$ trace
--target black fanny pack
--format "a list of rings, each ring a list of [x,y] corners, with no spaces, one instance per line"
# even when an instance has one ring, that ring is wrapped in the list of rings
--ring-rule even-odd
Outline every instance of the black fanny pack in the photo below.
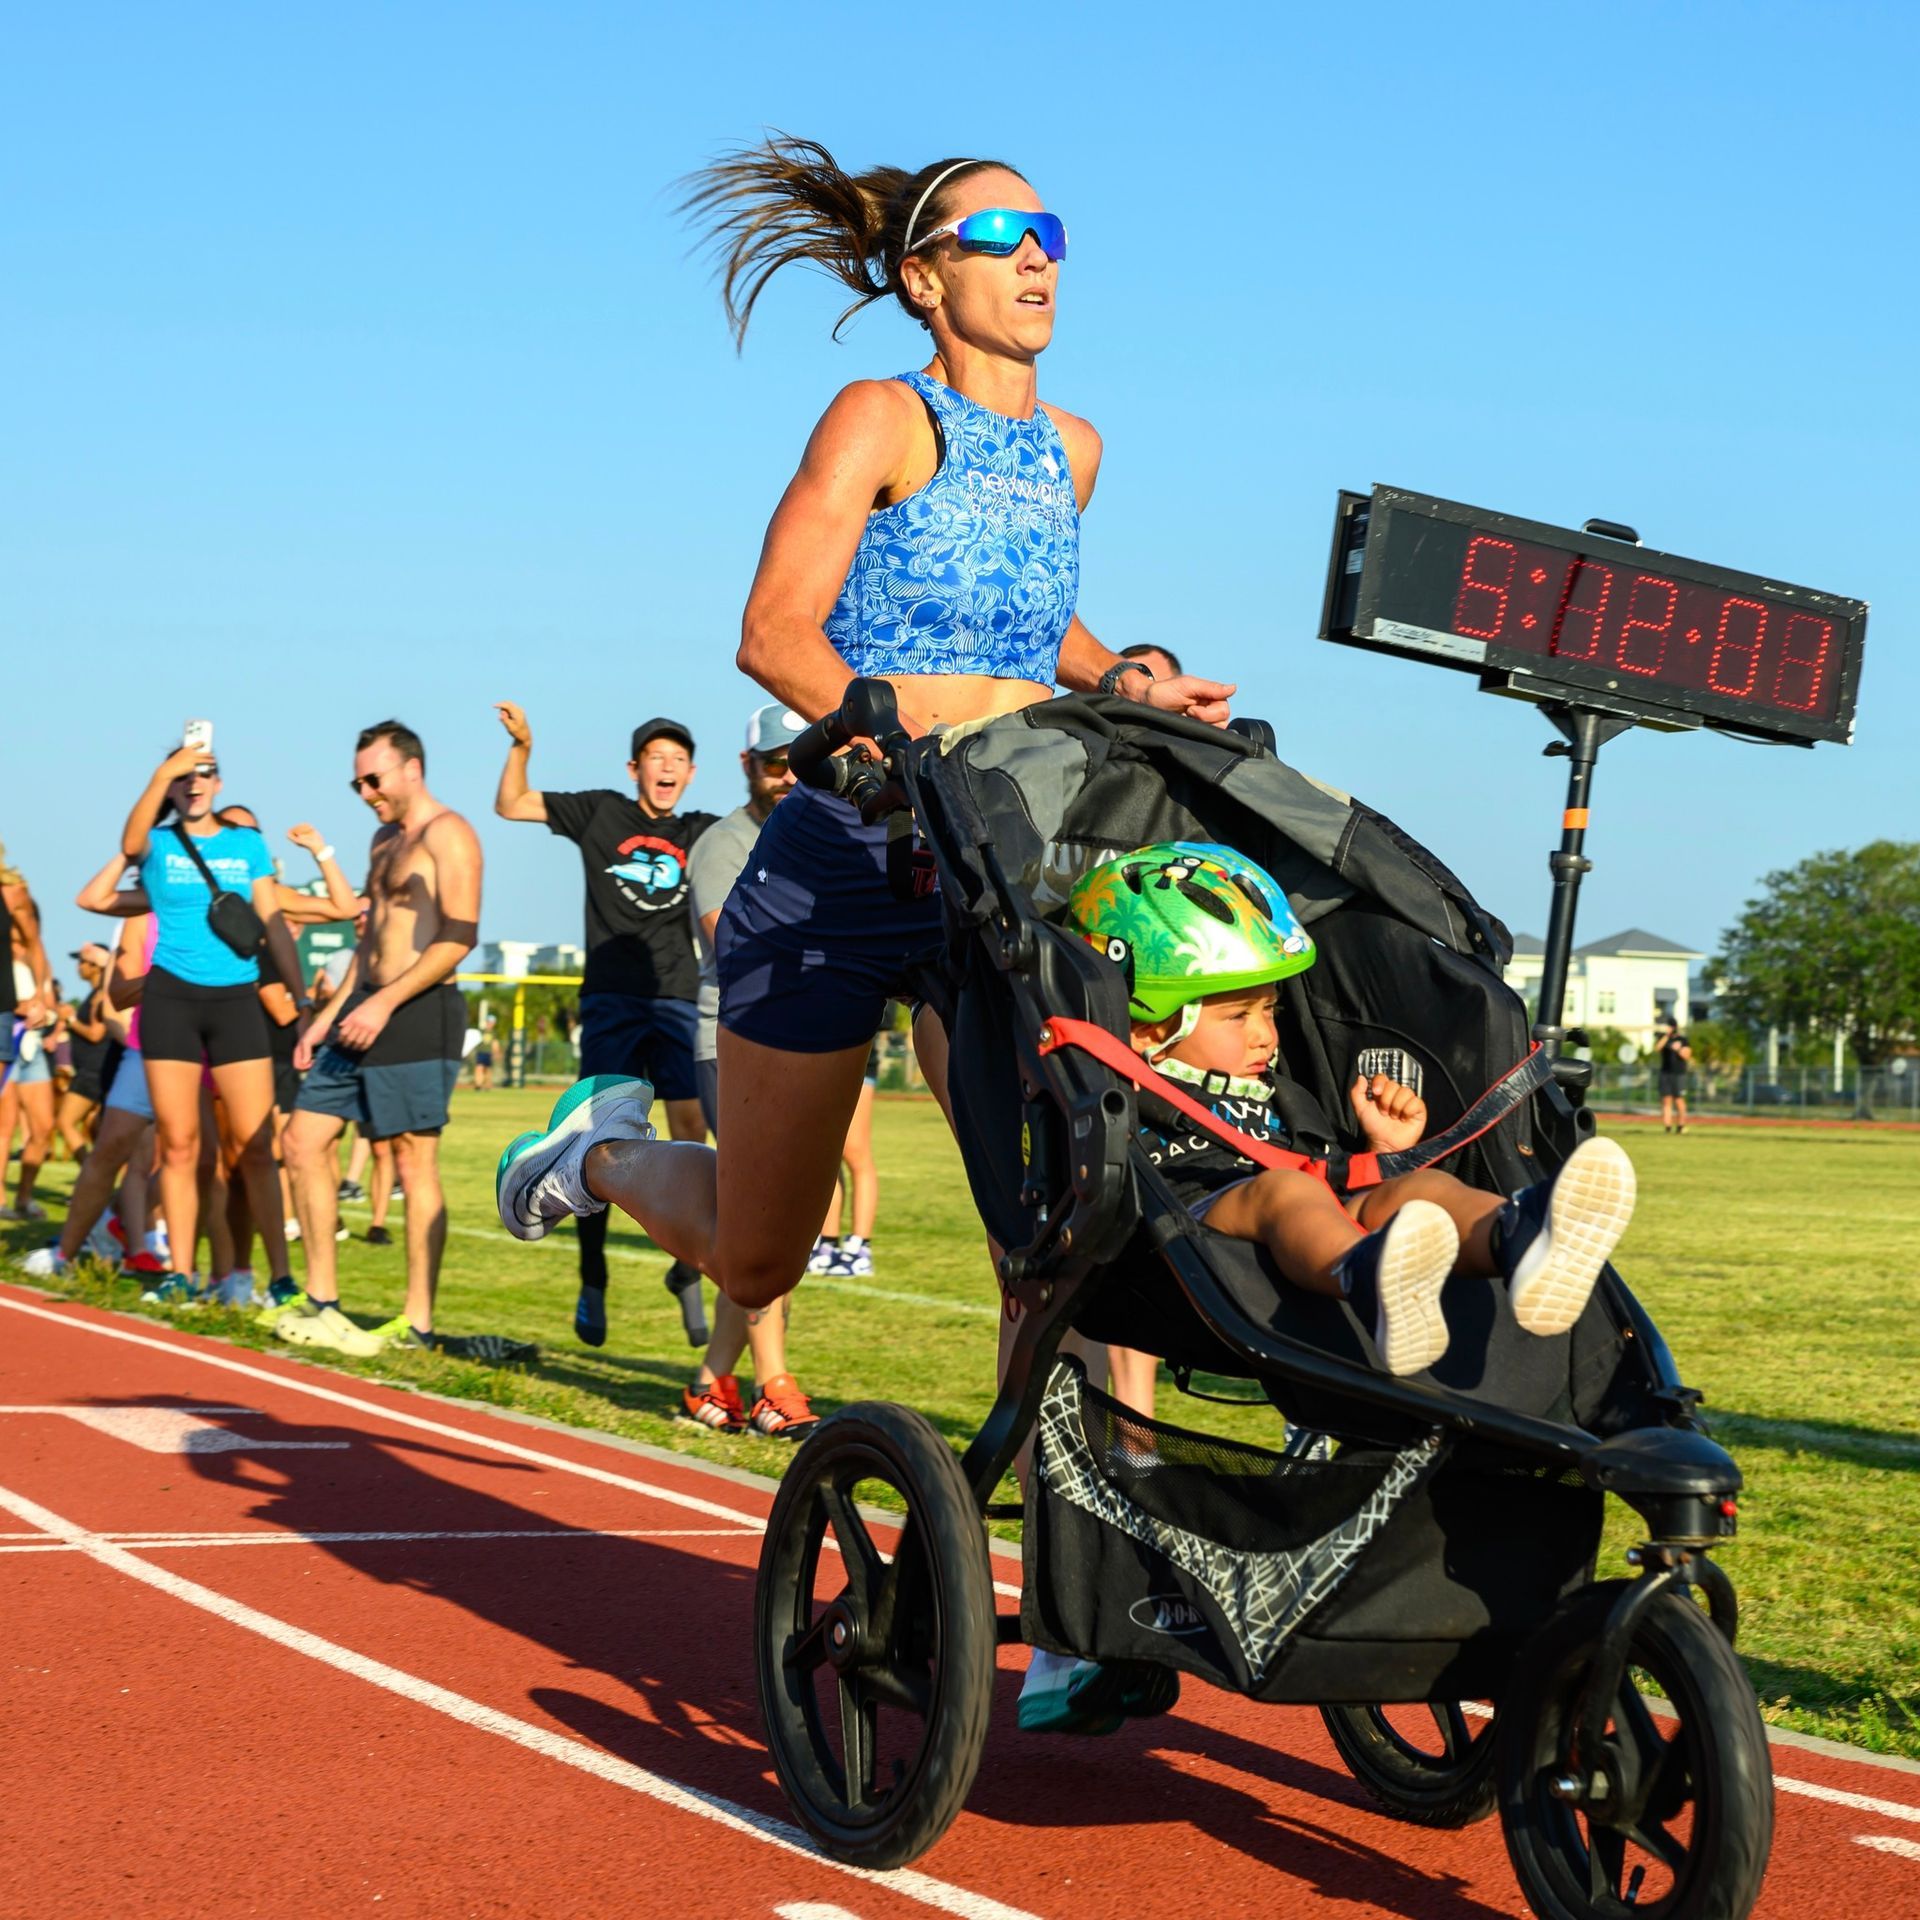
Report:
[[[213,896],[207,912],[207,924],[215,936],[240,959],[256,959],[264,947],[266,934],[265,925],[249,901],[239,894],[223,890],[181,823],[176,822],[172,830],[197,868]]]

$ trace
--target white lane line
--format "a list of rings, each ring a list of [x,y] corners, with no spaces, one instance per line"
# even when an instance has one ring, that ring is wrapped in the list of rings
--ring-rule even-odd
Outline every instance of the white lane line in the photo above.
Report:
[[[258,1530],[240,1533],[100,1533],[97,1538],[140,1551],[264,1546],[507,1540],[577,1542],[693,1538],[751,1539],[759,1537],[748,1529],[710,1528],[628,1530],[614,1529],[513,1529],[453,1531],[302,1531]],[[41,1536],[29,1538],[9,1536],[0,1541],[0,1554],[77,1551],[68,1543]]]
[[[1920,1862],[1920,1843],[1902,1838],[1890,1836],[1855,1836],[1855,1843],[1869,1848]]]
[[[999,1319],[1002,1310],[999,1305],[970,1300],[959,1300],[870,1286],[858,1282],[808,1274],[804,1281],[810,1292],[831,1291],[930,1310]],[[518,1247],[533,1246],[501,1231],[452,1225],[448,1230],[452,1234]],[[664,1262],[665,1255],[650,1255],[611,1245],[606,1248],[607,1258],[632,1263]],[[550,1239],[539,1251],[551,1253],[567,1246],[565,1240]],[[369,1212],[368,1203],[348,1203],[341,1208],[342,1212]]]
[[[1920,1824],[1920,1807],[1825,1786],[1816,1783],[1775,1775],[1775,1785],[1783,1791],[1884,1817]]]
[[[1728,1426],[1751,1429],[1759,1446],[1796,1447],[1830,1456],[1852,1451],[1906,1459],[1920,1457],[1920,1439],[1868,1433],[1851,1434],[1758,1415],[1730,1414],[1723,1416]]]
[[[763,1533],[767,1522],[761,1516],[599,1467],[356,1397],[333,1388],[284,1375],[193,1345],[181,1344],[0,1296],[1,1307],[55,1324],[191,1360],[405,1426],[614,1486]],[[1019,1598],[1020,1587],[996,1580],[993,1591],[1002,1597]],[[825,1544],[836,1546],[830,1535]]]
[[[48,1415],[64,1417],[123,1443],[154,1453],[200,1453],[299,1450],[345,1450],[351,1443],[345,1440],[305,1441],[254,1437],[201,1416],[206,1412],[265,1417],[248,1408],[207,1409],[142,1405],[57,1404],[0,1406],[0,1415]]]
[[[137,1558],[133,1553],[0,1486],[0,1508],[83,1552],[99,1563],[234,1625],[457,1721],[741,1835],[814,1860],[832,1870],[875,1885],[960,1920],[1036,1920],[1034,1915],[910,1869],[876,1872],[850,1867],[819,1853],[799,1828],[711,1794],[693,1789],[557,1733],[506,1714],[297,1627]]]
[[[366,1400],[330,1387],[284,1375],[193,1345],[187,1345],[53,1311],[0,1295],[0,1307],[69,1328],[186,1359],[353,1410],[358,1413],[603,1483],[718,1519],[764,1531],[764,1519],[743,1510],[493,1436],[476,1433],[446,1422]]]
[[[1889,1818],[1920,1823],[1920,1807],[1822,1785],[1788,1776],[1776,1774],[1774,1780],[1778,1791],[1827,1802]],[[1462,1712],[1476,1717],[1491,1718],[1495,1709],[1479,1702],[1462,1702]],[[1673,1718],[1671,1709],[1666,1702],[1649,1700],[1650,1709],[1660,1718]],[[1903,1851],[1909,1846],[1916,1846],[1915,1857],[1920,1857],[1920,1844],[1887,1842],[1886,1850]],[[1880,1845],[1877,1841],[1863,1840],[1861,1844]]]

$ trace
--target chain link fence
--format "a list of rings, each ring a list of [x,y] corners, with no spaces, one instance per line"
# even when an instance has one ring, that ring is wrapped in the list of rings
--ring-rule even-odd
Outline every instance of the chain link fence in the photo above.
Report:
[[[1849,1065],[1837,1081],[1831,1066],[1775,1069],[1755,1065],[1739,1069],[1710,1069],[1696,1064],[1688,1078],[1686,1093],[1690,1112],[1770,1116],[1775,1118],[1870,1119],[1885,1122],[1920,1123],[1920,1072],[1904,1060],[1887,1067],[1863,1070]],[[1589,1102],[1595,1109],[1656,1114],[1661,1110],[1656,1068],[1650,1061],[1626,1065],[1596,1063]]]

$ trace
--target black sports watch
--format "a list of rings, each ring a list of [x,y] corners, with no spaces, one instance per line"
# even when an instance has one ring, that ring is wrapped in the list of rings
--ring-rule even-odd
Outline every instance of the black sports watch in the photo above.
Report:
[[[1150,683],[1154,677],[1152,671],[1144,662],[1137,660],[1121,660],[1107,670],[1098,681],[1096,691],[1103,695],[1122,695],[1121,676],[1133,672],[1144,673]]]

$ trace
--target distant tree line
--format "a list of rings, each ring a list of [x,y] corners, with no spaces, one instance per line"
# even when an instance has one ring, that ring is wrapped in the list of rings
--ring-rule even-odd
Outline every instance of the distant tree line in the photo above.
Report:
[[[1920,843],[1878,840],[1854,850],[1824,852],[1765,877],[1761,896],[1749,901],[1706,968],[1723,1021],[1759,1032],[1771,1027],[1828,1035],[1840,1032],[1859,1066],[1871,1070],[1920,1037]]]

